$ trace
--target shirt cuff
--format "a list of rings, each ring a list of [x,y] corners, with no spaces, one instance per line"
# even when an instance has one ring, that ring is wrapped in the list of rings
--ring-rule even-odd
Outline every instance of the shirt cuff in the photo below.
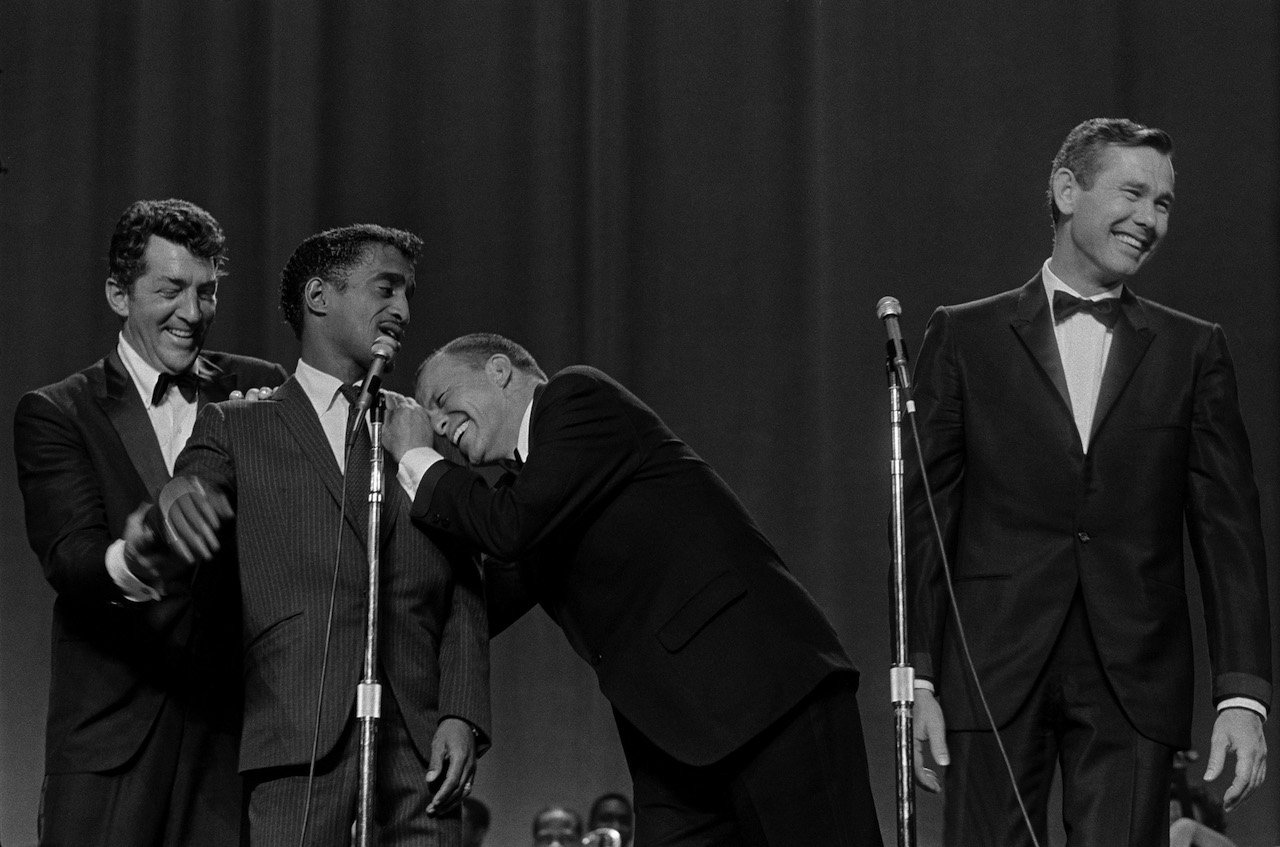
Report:
[[[930,680],[917,678],[914,681],[914,688],[926,690],[930,692],[936,692],[933,684]]]
[[[429,468],[445,458],[431,447],[420,447],[411,449],[400,458],[398,465],[397,478],[411,502],[415,499],[417,489],[423,476]]]
[[[105,558],[108,574],[127,600],[134,602],[147,602],[161,599],[160,593],[154,588],[141,581],[128,568],[124,554],[125,539],[117,539],[108,547]]]
[[[1228,708],[1244,708],[1253,711],[1261,716],[1264,722],[1267,718],[1267,708],[1261,702],[1248,697],[1232,697],[1225,699],[1217,704],[1217,710],[1220,712]]]

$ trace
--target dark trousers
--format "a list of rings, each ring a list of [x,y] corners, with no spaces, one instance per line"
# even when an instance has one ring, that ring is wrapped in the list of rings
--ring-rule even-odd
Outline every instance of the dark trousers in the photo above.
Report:
[[[123,767],[107,773],[50,773],[44,779],[38,825],[40,844],[45,847],[110,847],[126,844],[136,847],[236,847],[239,843],[243,790],[236,764],[238,735],[231,723],[220,723],[172,698],[164,703],[140,751]]]
[[[426,784],[429,761],[415,749],[389,685],[383,684],[382,715],[378,725],[375,827],[378,845],[429,845],[433,847],[461,847],[461,825],[457,807],[435,818],[425,812],[439,782]],[[317,763],[308,819],[306,845],[333,847],[350,843],[358,799],[359,773],[359,725],[353,714],[335,749]],[[245,773],[249,791],[247,835],[251,847],[298,845],[308,784],[307,765],[266,769]]]
[[[1000,732],[1040,844],[1047,844],[1047,807],[1054,771],[1061,764],[1064,822],[1070,847],[1158,847],[1169,844],[1168,806],[1174,749],[1141,736],[1128,721],[1106,677],[1078,592],[1057,642],[1026,704]],[[951,764],[946,774],[945,841],[948,845],[1013,847],[1032,844],[991,732],[947,732]]]
[[[827,678],[793,710],[738,751],[718,763],[696,768],[669,757],[618,715],[620,735],[632,775],[636,807],[635,847],[659,847],[663,845],[722,845],[726,847],[784,847],[806,844],[852,847],[879,847],[882,842],[870,787],[863,736],[856,697],[857,679],[853,673],[838,673]]]

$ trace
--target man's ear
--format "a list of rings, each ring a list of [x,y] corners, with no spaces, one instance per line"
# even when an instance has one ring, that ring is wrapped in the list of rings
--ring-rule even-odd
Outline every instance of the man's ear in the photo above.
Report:
[[[302,295],[303,304],[308,311],[316,315],[327,315],[327,294],[323,280],[319,277],[311,277],[304,285]]]
[[[105,284],[105,296],[112,311],[122,318],[127,318],[129,314],[129,293],[127,288],[121,285],[112,277],[108,277]]]
[[[1063,167],[1058,169],[1053,175],[1051,180],[1053,200],[1060,215],[1073,215],[1079,193],[1083,190],[1072,171],[1068,168]]]
[[[511,380],[513,375],[514,369],[510,360],[505,354],[493,354],[486,363],[486,374],[492,383],[500,388],[505,389]]]

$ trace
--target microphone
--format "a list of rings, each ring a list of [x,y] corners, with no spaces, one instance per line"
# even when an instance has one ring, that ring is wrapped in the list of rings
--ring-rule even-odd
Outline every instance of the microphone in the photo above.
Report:
[[[884,296],[878,302],[876,308],[876,316],[884,321],[888,336],[886,349],[898,378],[901,387],[909,393],[911,388],[907,354],[899,323],[899,317],[902,311],[899,301],[891,296]]]
[[[352,430],[348,434],[349,441],[363,421],[364,417],[378,395],[384,371],[389,368],[399,347],[398,342],[386,335],[379,335],[371,347],[373,358],[362,384],[361,392],[357,401]]]

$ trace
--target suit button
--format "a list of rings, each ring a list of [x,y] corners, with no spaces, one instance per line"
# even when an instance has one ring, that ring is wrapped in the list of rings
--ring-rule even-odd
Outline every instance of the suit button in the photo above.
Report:
[[[449,519],[441,515],[437,514],[434,518],[435,523],[440,526],[445,527],[449,526],[450,522]]]
[[[594,667],[600,665],[603,660],[603,654],[597,652],[592,655],[591,659],[591,663]]]
[[[1082,543],[1089,543],[1091,539],[1090,535],[1084,531],[1078,531],[1077,536],[1078,540]]]

